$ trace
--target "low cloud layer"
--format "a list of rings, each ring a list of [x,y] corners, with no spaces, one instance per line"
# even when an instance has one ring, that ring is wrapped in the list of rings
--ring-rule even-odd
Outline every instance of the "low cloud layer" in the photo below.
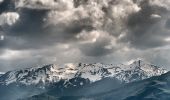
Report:
[[[38,64],[59,63],[78,62],[88,62],[120,63],[135,59],[140,58],[162,66],[169,66],[170,64],[168,53],[170,50],[169,46],[170,30],[170,2],[166,0],[4,0],[0,1],[0,36],[1,34],[0,43],[0,63],[2,66],[0,70],[5,71],[22,67],[35,66]],[[167,56],[163,56],[166,54],[167,52]]]

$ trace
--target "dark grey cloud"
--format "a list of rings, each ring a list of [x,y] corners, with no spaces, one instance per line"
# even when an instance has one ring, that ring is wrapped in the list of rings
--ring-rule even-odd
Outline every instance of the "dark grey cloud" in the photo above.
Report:
[[[80,46],[79,47],[82,52],[86,54],[84,55],[91,56],[103,56],[111,53],[117,48],[113,48],[111,47],[112,48],[107,48],[107,46],[111,45],[111,40],[107,38],[110,38],[108,37],[101,37],[94,42],[96,43],[88,43],[80,44]]]
[[[132,46],[136,47],[138,49],[145,49],[157,47],[167,45],[168,43],[163,39],[167,36],[169,36],[169,34],[168,30],[164,29],[164,28],[163,24],[166,22],[164,21],[169,19],[165,18],[169,15],[169,10],[166,8],[159,5],[151,5],[149,0],[144,0],[140,3],[139,7],[140,5],[141,10],[138,12],[130,15],[128,19],[127,26],[129,30],[129,32],[125,38],[127,38],[126,40],[130,42]]]
[[[74,7],[76,8],[80,6],[81,5],[87,4],[88,2],[88,0],[73,0],[74,2]]]
[[[3,1],[0,0],[0,6],[1,10],[0,8],[0,14],[4,12],[13,11],[14,11],[15,7],[14,9],[14,4],[12,0],[1,0]]]
[[[168,29],[170,29],[170,19],[167,19],[165,27]]]
[[[52,63],[81,62],[103,62],[112,63],[116,62],[118,63],[137,58],[143,58],[148,60],[151,55],[152,51],[159,48],[161,50],[168,46],[169,46],[170,41],[166,38],[170,38],[169,30],[170,32],[169,10],[170,12],[170,2],[166,0],[5,0],[0,3],[0,36],[5,36],[0,42],[0,52],[3,51],[0,55],[0,63],[4,66],[8,66],[7,69],[11,66],[22,65],[31,65],[47,63]],[[160,53],[160,59],[165,58]],[[152,58],[156,62],[159,58]],[[6,62],[12,62],[7,65]],[[168,60],[165,65],[169,64]],[[165,52],[169,52],[168,48]],[[11,58],[7,57],[11,55]],[[24,57],[21,55],[25,55]]]

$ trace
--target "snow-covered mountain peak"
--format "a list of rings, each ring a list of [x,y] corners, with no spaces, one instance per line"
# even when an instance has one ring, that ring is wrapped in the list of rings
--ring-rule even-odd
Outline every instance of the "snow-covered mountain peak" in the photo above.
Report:
[[[0,72],[0,74],[5,74],[5,72]]]
[[[92,64],[82,63],[69,63],[62,65],[53,64],[42,66],[44,67],[35,67],[23,69],[18,70],[10,71],[6,73],[0,77],[0,83],[2,83],[6,85],[14,83],[18,84],[31,85],[43,84],[45,85],[58,82],[62,80],[67,81],[68,81],[71,79],[79,77],[80,78],[87,79],[91,82],[93,82],[101,80],[103,78],[109,77],[111,78],[115,78],[123,82],[131,82],[148,78],[154,76],[160,75],[167,72],[167,71],[154,65],[148,64],[140,60],[139,61],[135,61],[131,64],[127,65],[118,65],[108,64],[96,63]]]
[[[6,73],[4,72],[0,72],[0,76],[1,76]]]
[[[151,65],[149,62],[141,60],[135,60],[134,62],[129,65],[133,65],[137,67],[143,67],[145,65]],[[155,67],[156,67],[156,66],[155,65]]]
[[[152,64],[148,62],[141,60],[137,60],[135,61],[128,66],[131,67],[135,69],[139,69],[147,71],[150,71],[152,74],[152,71],[159,70],[157,71],[163,70],[161,71],[166,71],[166,70]]]
[[[124,68],[125,70],[117,74],[119,78],[128,83],[129,82],[134,81],[141,80],[152,77],[153,76],[157,76],[163,74],[167,72],[168,71],[162,68],[149,63],[141,60],[135,60],[137,61],[133,61],[131,64],[125,65],[121,65],[121,68]]]

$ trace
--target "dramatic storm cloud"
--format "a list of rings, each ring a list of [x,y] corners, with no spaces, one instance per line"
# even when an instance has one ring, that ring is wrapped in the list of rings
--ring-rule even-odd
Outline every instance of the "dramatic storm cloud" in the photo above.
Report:
[[[1,65],[0,70],[5,71],[22,67],[35,66],[38,64],[61,63],[76,62],[83,62],[92,63],[96,62],[111,63],[115,63],[115,64],[129,61],[138,58],[143,59],[161,66],[169,66],[170,64],[169,57],[170,47],[170,2],[167,0],[0,0],[0,63]]]

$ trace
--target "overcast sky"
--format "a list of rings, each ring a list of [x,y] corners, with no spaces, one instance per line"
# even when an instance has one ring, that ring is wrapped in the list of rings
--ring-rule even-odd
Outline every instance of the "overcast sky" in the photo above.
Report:
[[[141,59],[166,68],[170,65],[170,0],[0,0],[0,71],[6,71],[15,69],[34,66],[38,65],[55,63],[60,64],[73,62],[74,63],[80,62],[89,63],[93,63],[97,62],[118,64],[127,62],[136,59]]]

